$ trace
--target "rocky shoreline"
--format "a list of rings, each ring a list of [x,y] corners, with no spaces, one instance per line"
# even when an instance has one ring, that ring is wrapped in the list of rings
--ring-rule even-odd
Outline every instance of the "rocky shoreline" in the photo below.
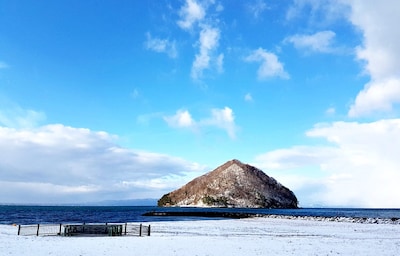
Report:
[[[323,221],[340,222],[355,223],[376,224],[392,224],[399,225],[400,223],[400,218],[376,218],[354,217],[333,217],[311,216],[295,216],[281,215],[265,214],[260,214],[258,214],[263,216],[261,217],[280,219],[287,219],[304,220]]]
[[[161,217],[159,216],[186,217],[193,217],[216,218],[227,218],[234,219],[253,218],[258,217],[280,219],[306,220],[321,221],[341,222],[354,223],[377,224],[389,224],[400,225],[400,218],[376,218],[354,217],[333,217],[311,216],[295,216],[285,215],[267,214],[251,213],[229,212],[218,212],[196,211],[167,211],[163,212],[157,211],[153,211],[142,214],[145,216],[154,216]]]

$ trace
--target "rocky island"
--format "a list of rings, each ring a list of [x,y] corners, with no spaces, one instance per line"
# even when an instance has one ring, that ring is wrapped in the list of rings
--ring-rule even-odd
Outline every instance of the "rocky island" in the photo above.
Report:
[[[235,159],[229,161],[210,172],[191,181],[182,187],[163,196],[158,201],[158,206],[183,206],[206,207],[224,207],[247,208],[298,208],[298,201],[293,192],[259,169],[250,165],[243,163]]]

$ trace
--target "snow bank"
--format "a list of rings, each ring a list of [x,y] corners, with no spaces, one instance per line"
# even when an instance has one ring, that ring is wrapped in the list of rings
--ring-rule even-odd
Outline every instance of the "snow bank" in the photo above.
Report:
[[[152,223],[152,235],[148,237],[64,237],[54,236],[50,237],[22,236],[17,236],[17,226],[0,226],[0,249],[1,255],[30,255],[34,256],[45,255],[66,255],[70,256],[81,255],[161,255],[165,256],[182,255],[244,255],[248,256],[259,255],[397,255],[400,250],[400,225],[369,225],[358,223],[317,221],[313,220],[269,218],[255,218],[253,219],[193,221],[163,222]]]

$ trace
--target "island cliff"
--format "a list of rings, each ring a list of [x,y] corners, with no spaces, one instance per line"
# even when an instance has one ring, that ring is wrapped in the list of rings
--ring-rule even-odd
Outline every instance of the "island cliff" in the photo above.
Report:
[[[158,206],[186,206],[209,207],[233,207],[256,208],[298,208],[298,202],[296,197],[293,192],[279,183],[274,178],[270,177],[260,170],[248,164],[244,164],[237,159],[229,161],[210,172],[191,181],[182,187],[163,196],[158,202]]]

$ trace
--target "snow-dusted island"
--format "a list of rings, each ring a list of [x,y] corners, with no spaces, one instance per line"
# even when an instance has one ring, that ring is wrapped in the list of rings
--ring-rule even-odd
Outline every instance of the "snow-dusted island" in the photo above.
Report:
[[[9,225],[0,225],[0,249],[1,255],[31,255],[35,256],[52,255],[84,256],[97,255],[161,255],[165,256],[180,255],[244,255],[248,256],[255,255],[397,255],[400,250],[400,225],[386,224],[375,224],[306,220],[296,219],[262,218],[253,218],[251,219],[160,222],[150,223],[152,227],[152,235],[148,237],[123,236],[119,237],[71,237],[49,236],[45,237],[27,236],[17,236],[17,227]]]

